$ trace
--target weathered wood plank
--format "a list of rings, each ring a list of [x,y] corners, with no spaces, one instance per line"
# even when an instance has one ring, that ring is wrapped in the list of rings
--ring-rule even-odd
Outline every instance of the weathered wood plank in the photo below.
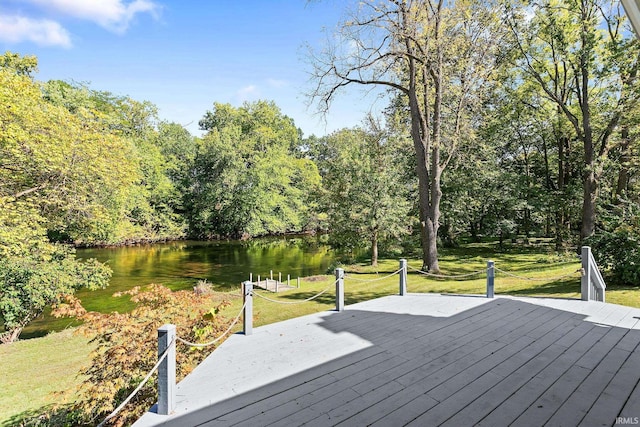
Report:
[[[507,425],[519,417],[523,412],[532,407],[535,401],[547,391],[552,384],[569,370],[578,359],[596,343],[605,332],[603,328],[597,328],[589,322],[584,322],[564,337],[569,340],[575,336],[579,337],[571,347],[566,347],[567,342],[563,339],[554,344],[565,348],[564,353],[554,360],[525,384],[511,395],[507,396],[498,404],[496,399],[490,399],[488,403],[481,399],[477,404],[464,408],[463,413],[475,410],[480,420],[477,425],[489,427],[502,424]],[[499,392],[507,392],[499,384],[496,388]],[[491,396],[499,397],[493,392]]]
[[[563,403],[558,410],[548,421],[552,425],[578,425],[582,420],[603,390],[616,373],[621,365],[629,356],[628,352],[614,348],[609,352],[596,369],[590,371],[585,379],[580,385]],[[612,416],[610,422],[615,421],[615,416]]]
[[[424,394],[420,394],[407,403],[388,413],[370,425],[374,427],[403,426],[415,419],[425,412],[427,410],[437,405],[439,402]],[[355,424],[347,424],[351,426]]]
[[[217,381],[229,381],[224,400],[205,395],[196,398],[200,406],[186,414],[170,416],[158,422],[168,425],[316,426],[405,425],[545,425],[589,425],[612,424],[616,416],[637,417],[640,406],[640,330],[620,326],[640,326],[640,311],[608,304],[563,300],[503,298],[488,301],[484,299],[434,295],[388,297],[346,307],[345,311],[318,314],[257,328],[253,337],[241,340],[236,337],[214,358],[221,367],[199,367],[195,372],[207,374],[188,386],[198,385],[202,391],[218,389]],[[245,361],[243,372],[229,362],[240,357]],[[234,384],[242,391],[234,396],[227,391]],[[338,351],[346,343],[348,351]]]
[[[640,351],[629,353],[629,357],[625,360],[620,368],[601,393],[597,396],[597,400],[593,404],[580,424],[582,426],[612,425],[627,401],[623,398],[630,395],[638,383],[638,371],[640,368]],[[639,413],[635,416],[640,416],[640,407],[635,407]],[[626,350],[620,350],[622,353]]]
[[[636,418],[640,419],[640,378],[633,390],[630,394],[623,407],[619,414],[619,417],[635,419]],[[622,395],[621,399],[625,397]]]
[[[557,409],[561,406],[564,401],[579,385],[589,373],[589,370],[579,366],[574,365],[568,370],[550,387],[524,412],[510,425],[524,427],[544,425]],[[568,425],[576,425],[577,421],[575,422]]]

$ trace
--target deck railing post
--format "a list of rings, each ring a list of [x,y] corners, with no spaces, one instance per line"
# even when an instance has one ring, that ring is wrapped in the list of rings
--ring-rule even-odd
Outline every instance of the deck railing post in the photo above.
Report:
[[[243,319],[243,331],[244,335],[252,335],[253,315],[253,300],[252,296],[253,288],[253,284],[250,282],[243,282],[243,302],[244,306]]]
[[[495,274],[494,261],[489,260],[491,261],[487,261],[487,273],[486,294],[487,298],[494,298],[494,286]]]
[[[158,359],[167,351],[167,355],[158,367],[158,404],[157,413],[160,415],[168,415],[174,410],[175,406],[176,372],[176,352],[175,348],[176,326],[171,324],[166,324],[158,329]]]
[[[335,272],[336,282],[336,311],[344,311],[344,270],[341,268],[336,268]]]
[[[592,285],[591,284],[591,270],[590,265],[591,255],[591,250],[589,246],[583,246],[581,249],[582,277],[581,278],[581,300],[588,301],[592,299],[590,294],[591,294]]]
[[[407,260],[405,259],[400,259],[400,263],[399,286],[399,295],[404,296],[407,292]]]

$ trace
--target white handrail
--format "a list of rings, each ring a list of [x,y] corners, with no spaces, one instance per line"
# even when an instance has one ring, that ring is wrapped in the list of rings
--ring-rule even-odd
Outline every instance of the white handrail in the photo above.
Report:
[[[591,248],[587,246],[583,246],[581,251],[582,259],[582,264],[583,274],[581,284],[581,294],[582,300],[589,301],[593,300],[603,302],[605,302],[605,295],[606,285],[592,253]]]

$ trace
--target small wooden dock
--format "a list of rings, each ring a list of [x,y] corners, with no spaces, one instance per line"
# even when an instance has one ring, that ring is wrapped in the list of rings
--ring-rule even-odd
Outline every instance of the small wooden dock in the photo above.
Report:
[[[148,412],[134,426],[299,426],[367,426],[469,426],[473,425],[560,426],[633,424],[640,416],[640,310],[611,304],[573,300],[533,298],[494,298],[429,294],[391,296],[349,306],[342,312],[323,312],[256,328],[252,336],[233,335],[177,386],[177,410],[167,417]]]
[[[291,286],[287,283],[272,279],[265,279],[259,281],[253,282],[253,287],[263,289],[272,292],[281,292],[298,288],[295,286]]]

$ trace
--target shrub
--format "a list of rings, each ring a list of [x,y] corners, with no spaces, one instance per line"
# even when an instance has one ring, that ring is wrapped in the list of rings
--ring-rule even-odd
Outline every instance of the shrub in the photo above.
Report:
[[[229,304],[214,294],[199,294],[188,291],[173,292],[167,288],[159,285],[152,285],[146,290],[134,289],[115,296],[129,295],[137,305],[132,312],[123,314],[117,313],[105,314],[85,311],[79,300],[72,297],[55,308],[54,316],[76,316],[85,322],[77,331],[90,338],[97,348],[92,352],[90,366],[81,369],[80,374],[84,379],[77,389],[62,393],[63,397],[72,398],[75,402],[65,409],[73,414],[69,419],[75,418],[78,425],[95,425],[108,416],[140,383],[157,362],[157,329],[164,324],[171,323],[177,325],[177,336],[192,342],[205,342],[217,337],[229,327],[229,321],[218,314],[220,309]],[[112,426],[130,425],[156,402],[156,382],[152,377],[118,415],[107,423]],[[212,347],[202,349],[186,346],[178,341],[176,354],[177,380],[181,380],[212,351]]]
[[[106,287],[112,272],[108,267],[94,260],[80,261],[75,258],[74,249],[69,246],[48,242],[43,220],[32,205],[26,202],[17,202],[12,198],[0,197],[0,273],[0,319],[4,332],[0,333],[0,342],[11,342],[16,340],[25,326],[42,313],[45,308],[61,301],[64,296],[71,295],[78,289],[84,287],[91,289]]]
[[[607,270],[607,278],[615,284],[636,286],[640,285],[640,206],[632,202],[624,201],[620,206],[616,206],[615,209],[602,215],[603,219],[602,226],[594,235],[585,240],[585,244],[589,245],[599,266]]]
[[[601,231],[587,239],[585,243],[591,246],[595,258],[600,268],[606,269],[608,277],[614,284],[640,286],[640,230],[629,227],[621,227],[612,232]]]

